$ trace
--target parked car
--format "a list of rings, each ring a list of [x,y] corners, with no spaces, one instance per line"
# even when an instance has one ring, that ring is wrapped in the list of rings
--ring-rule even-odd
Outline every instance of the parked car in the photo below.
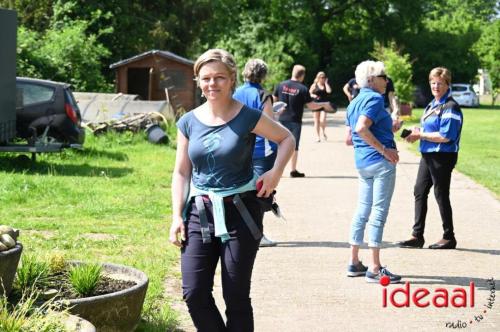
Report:
[[[457,83],[451,85],[451,92],[452,96],[457,102],[460,106],[464,106],[475,107],[479,106],[479,98],[473,89],[472,85],[468,84]]]
[[[21,77],[16,77],[17,99],[16,126],[16,136],[30,141],[35,139],[46,133],[50,137],[61,143],[76,144],[83,144],[85,137],[85,131],[81,126],[81,114],[69,84],[37,79]]]
[[[413,98],[413,102],[416,107],[426,107],[433,97],[432,96],[429,89],[426,89],[420,86],[416,86],[414,91]]]

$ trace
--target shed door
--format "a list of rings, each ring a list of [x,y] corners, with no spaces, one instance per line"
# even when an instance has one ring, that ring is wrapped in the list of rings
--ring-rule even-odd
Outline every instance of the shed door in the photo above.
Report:
[[[128,89],[127,94],[135,94],[139,95],[142,100],[147,100],[149,95],[149,68],[128,68]]]

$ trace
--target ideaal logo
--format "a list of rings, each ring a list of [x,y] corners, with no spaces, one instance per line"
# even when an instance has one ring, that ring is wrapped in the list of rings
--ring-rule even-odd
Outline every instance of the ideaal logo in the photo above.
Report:
[[[389,277],[385,276],[380,279],[380,284],[384,287],[382,291],[382,306],[387,307],[389,302],[392,306],[400,308],[408,307],[412,304],[420,308],[424,308],[431,305],[437,308],[442,308],[451,306],[458,308],[475,307],[475,286],[474,282],[470,282],[468,288],[458,287],[450,291],[444,288],[438,288],[432,291],[425,288],[417,288],[412,291],[410,282],[405,282],[403,287],[396,288],[388,292],[387,286],[391,283]],[[484,306],[488,309],[492,309],[495,301],[495,280],[491,278],[487,280],[487,285],[490,292],[487,302]],[[446,322],[445,327],[452,328],[467,328],[467,322],[459,320],[456,322]],[[482,314],[486,314],[488,310],[484,309],[481,314],[473,316],[475,317],[469,320],[469,324],[476,322],[480,322],[484,318]],[[398,296],[399,300],[396,298],[399,293],[403,296]]]
[[[411,289],[410,282],[406,282],[402,288],[396,288],[391,291],[389,295],[386,286],[388,286],[390,282],[389,277],[385,276],[380,279],[380,284],[384,287],[383,291],[382,306],[387,308],[388,304],[388,298],[393,307],[410,307],[411,303],[418,307],[422,308],[430,306],[431,304],[435,307],[449,307],[450,305],[454,307],[474,307],[475,303],[475,287],[474,282],[470,282],[469,289],[457,287],[450,292],[444,288],[438,288],[432,292],[425,288],[418,288],[414,290]],[[396,301],[396,295],[401,294],[403,295],[403,301]]]

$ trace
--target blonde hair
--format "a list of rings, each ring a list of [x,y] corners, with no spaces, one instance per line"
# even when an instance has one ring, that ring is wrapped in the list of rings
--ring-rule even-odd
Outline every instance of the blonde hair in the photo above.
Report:
[[[299,79],[305,76],[306,68],[303,66],[299,64],[295,64],[292,70],[292,78],[297,79]]]
[[[429,74],[429,81],[430,81],[435,77],[439,77],[445,80],[446,84],[449,86],[451,85],[452,75],[451,76],[451,71],[444,67],[436,67],[432,69]]]
[[[314,84],[317,84],[318,80],[319,82],[320,77],[325,77],[326,79],[326,75],[325,72],[321,71],[319,72],[318,72],[314,80]]]
[[[368,87],[368,82],[370,77],[374,77],[380,75],[385,75],[385,67],[383,62],[377,61],[368,60],[362,62],[356,67],[355,74],[356,81],[360,88],[364,88]]]
[[[232,91],[234,91],[236,87],[237,69],[236,63],[233,56],[228,52],[222,49],[210,49],[205,52],[199,56],[194,65],[194,69],[195,79],[199,87],[199,73],[202,67],[208,63],[215,62],[220,62],[225,65],[233,80]]]

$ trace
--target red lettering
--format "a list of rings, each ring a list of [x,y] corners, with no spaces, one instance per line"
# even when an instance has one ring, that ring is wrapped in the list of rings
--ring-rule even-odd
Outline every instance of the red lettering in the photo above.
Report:
[[[443,307],[448,307],[448,292],[446,289],[442,288],[437,288],[435,291],[436,293],[432,301],[433,305],[438,308]],[[443,301],[442,303],[438,303],[437,299],[442,299]],[[441,295],[438,293],[442,293]]]
[[[470,282],[470,306],[473,307],[474,307],[475,295],[475,286],[474,282]]]
[[[406,282],[404,288],[396,288],[391,294],[390,301],[391,299],[391,304],[396,307],[409,307],[410,299],[410,295],[409,297],[410,291],[410,286],[409,282]],[[402,303],[397,303],[395,299],[395,294],[400,293],[404,294],[405,301]]]
[[[412,299],[414,304],[418,307],[420,307],[420,308],[429,306],[430,302],[428,301],[427,301],[423,303],[418,302],[425,297],[430,294],[429,290],[428,290],[424,288],[418,288],[413,294]],[[422,295],[418,295],[421,293],[422,293]]]
[[[451,305],[454,307],[466,307],[467,305],[467,300],[466,296],[467,296],[465,289],[461,288],[456,288],[453,290],[453,294],[451,298]],[[457,299],[459,299],[461,300],[461,304],[457,303]]]
[[[383,307],[387,307],[387,288],[384,288],[383,290],[383,294],[382,303]]]

